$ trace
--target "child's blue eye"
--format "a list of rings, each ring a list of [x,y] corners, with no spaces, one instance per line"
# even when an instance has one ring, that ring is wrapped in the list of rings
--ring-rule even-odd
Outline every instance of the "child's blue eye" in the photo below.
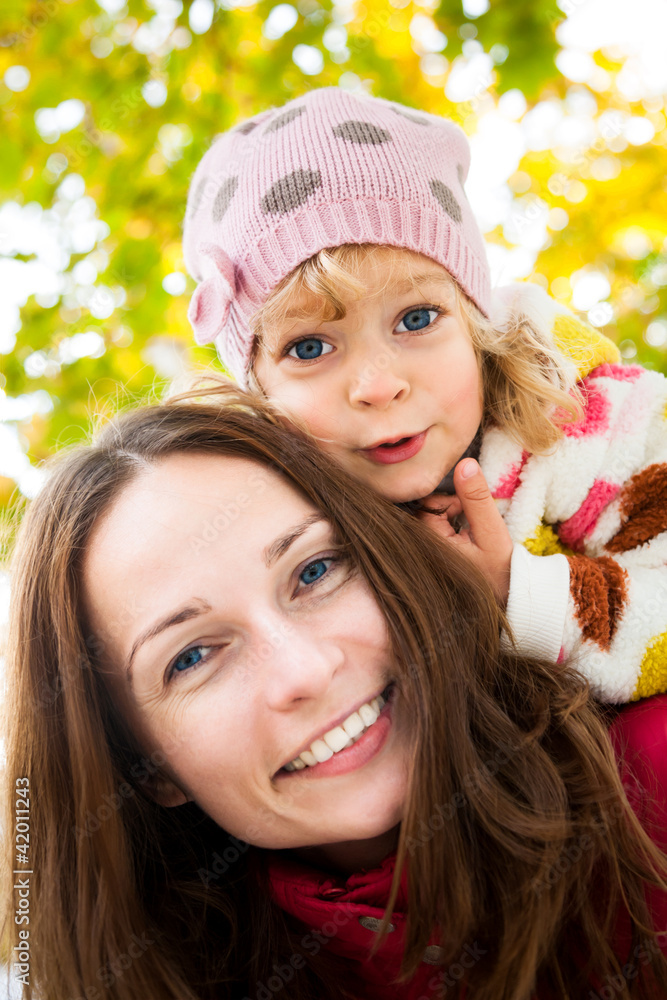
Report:
[[[329,344],[327,344],[318,338],[305,338],[292,346],[288,352],[288,356],[296,357],[301,360],[308,360],[315,359],[323,355],[331,352],[334,348]]]
[[[397,332],[409,332],[424,329],[433,322],[439,314],[438,309],[418,308],[411,310],[404,315],[401,321],[396,328]]]
[[[206,659],[213,647],[200,646],[196,646],[186,650],[175,659],[172,665],[172,672],[184,672]]]
[[[309,564],[302,572],[299,576],[299,580],[307,585],[315,582],[324,576],[330,566],[326,565],[333,562],[331,558],[317,560]]]

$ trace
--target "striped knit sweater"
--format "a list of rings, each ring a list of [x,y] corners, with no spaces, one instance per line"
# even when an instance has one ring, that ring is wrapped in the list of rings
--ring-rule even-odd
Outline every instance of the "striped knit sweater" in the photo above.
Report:
[[[549,322],[556,345],[575,367],[585,401],[584,420],[567,426],[562,440],[546,455],[530,454],[500,428],[491,427],[483,434],[479,462],[514,542],[507,615],[520,651],[571,663],[589,679],[594,695],[605,702],[628,702],[667,690],[667,380],[661,373],[622,363],[617,347],[533,285],[529,294],[530,308]]]

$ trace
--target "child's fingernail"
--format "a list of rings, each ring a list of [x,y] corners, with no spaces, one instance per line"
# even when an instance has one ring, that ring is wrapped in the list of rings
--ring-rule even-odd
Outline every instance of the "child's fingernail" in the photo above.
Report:
[[[473,459],[467,459],[462,464],[461,471],[461,475],[463,479],[471,478],[478,471],[478,463]]]

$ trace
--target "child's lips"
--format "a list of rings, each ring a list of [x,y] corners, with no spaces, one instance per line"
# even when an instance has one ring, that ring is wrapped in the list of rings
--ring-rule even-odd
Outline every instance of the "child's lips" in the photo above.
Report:
[[[418,434],[397,439],[390,442],[383,442],[373,447],[366,449],[359,449],[359,453],[371,461],[380,464],[395,464],[406,460],[417,454],[423,446],[428,429]]]

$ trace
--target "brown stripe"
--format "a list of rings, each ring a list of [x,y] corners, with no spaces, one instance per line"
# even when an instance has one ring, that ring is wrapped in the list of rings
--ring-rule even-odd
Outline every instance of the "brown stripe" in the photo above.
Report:
[[[610,552],[618,553],[631,550],[641,545],[667,529],[667,465],[654,463],[630,478],[619,495],[622,526],[615,536],[606,544],[605,549]]]
[[[568,560],[570,567],[570,589],[575,605],[576,617],[585,638],[597,643],[602,650],[608,650],[625,607],[627,596],[627,573],[616,561],[608,557],[570,556]]]

